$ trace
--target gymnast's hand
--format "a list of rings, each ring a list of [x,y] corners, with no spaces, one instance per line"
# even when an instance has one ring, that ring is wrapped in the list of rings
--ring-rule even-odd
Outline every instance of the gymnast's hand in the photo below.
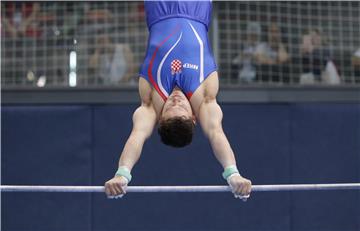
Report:
[[[116,175],[116,176],[105,183],[105,192],[108,198],[111,199],[116,199],[120,198],[126,194],[126,190],[128,182],[127,178],[124,178],[126,177]]]
[[[227,181],[230,186],[235,197],[236,198],[243,199],[241,200],[245,201],[250,197],[251,187],[251,181],[241,176],[240,174],[236,173],[228,177]]]

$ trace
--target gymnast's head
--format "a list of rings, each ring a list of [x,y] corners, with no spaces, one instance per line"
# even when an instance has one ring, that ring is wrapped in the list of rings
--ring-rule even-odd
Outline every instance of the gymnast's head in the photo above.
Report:
[[[173,92],[169,96],[164,105],[159,122],[158,132],[161,138],[161,140],[164,144],[175,147],[182,147],[191,144],[195,126],[195,118],[189,101],[182,91],[179,89],[175,88]]]

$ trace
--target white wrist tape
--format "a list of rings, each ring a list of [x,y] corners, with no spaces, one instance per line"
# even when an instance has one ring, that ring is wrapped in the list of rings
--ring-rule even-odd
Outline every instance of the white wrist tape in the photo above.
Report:
[[[235,173],[239,173],[238,169],[237,169],[236,165],[229,165],[231,166],[227,166],[224,170],[222,174],[223,178],[226,180],[227,180],[229,176]]]
[[[132,177],[129,169],[125,166],[120,166],[117,171],[115,175],[117,176],[121,176],[125,178],[126,180],[127,178],[128,183],[131,181]]]

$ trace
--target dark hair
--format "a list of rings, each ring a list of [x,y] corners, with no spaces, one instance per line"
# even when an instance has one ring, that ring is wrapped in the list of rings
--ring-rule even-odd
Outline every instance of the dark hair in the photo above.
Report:
[[[182,117],[174,117],[164,120],[160,120],[158,130],[158,132],[161,138],[161,140],[164,144],[175,147],[183,147],[190,144],[192,140],[193,135],[195,126],[191,118],[187,119],[186,119]]]

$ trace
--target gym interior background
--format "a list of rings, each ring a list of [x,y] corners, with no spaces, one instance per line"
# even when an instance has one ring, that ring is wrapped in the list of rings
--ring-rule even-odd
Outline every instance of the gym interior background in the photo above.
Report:
[[[360,182],[360,6],[359,1],[297,2],[222,1],[213,3],[213,18],[209,34],[220,77],[220,91],[218,100],[224,112],[224,129],[235,152],[241,174],[251,179],[254,184],[341,183]],[[119,155],[130,131],[132,113],[139,104],[137,85],[139,67],[145,54],[147,35],[143,2],[17,2],[1,1],[1,184],[38,185],[103,185],[115,172]],[[355,231],[360,229],[360,193],[356,191],[325,191],[321,192],[303,192],[253,193],[247,203],[234,199],[230,193],[190,193],[127,194],[122,200],[107,200],[104,194],[48,193],[1,193],[1,230],[8,231],[132,230],[166,230],[327,231]],[[162,145],[155,133],[146,144],[140,161],[134,168],[132,185],[226,185],[221,176],[222,170],[201,130],[197,128],[193,144],[183,149],[173,149]]]

